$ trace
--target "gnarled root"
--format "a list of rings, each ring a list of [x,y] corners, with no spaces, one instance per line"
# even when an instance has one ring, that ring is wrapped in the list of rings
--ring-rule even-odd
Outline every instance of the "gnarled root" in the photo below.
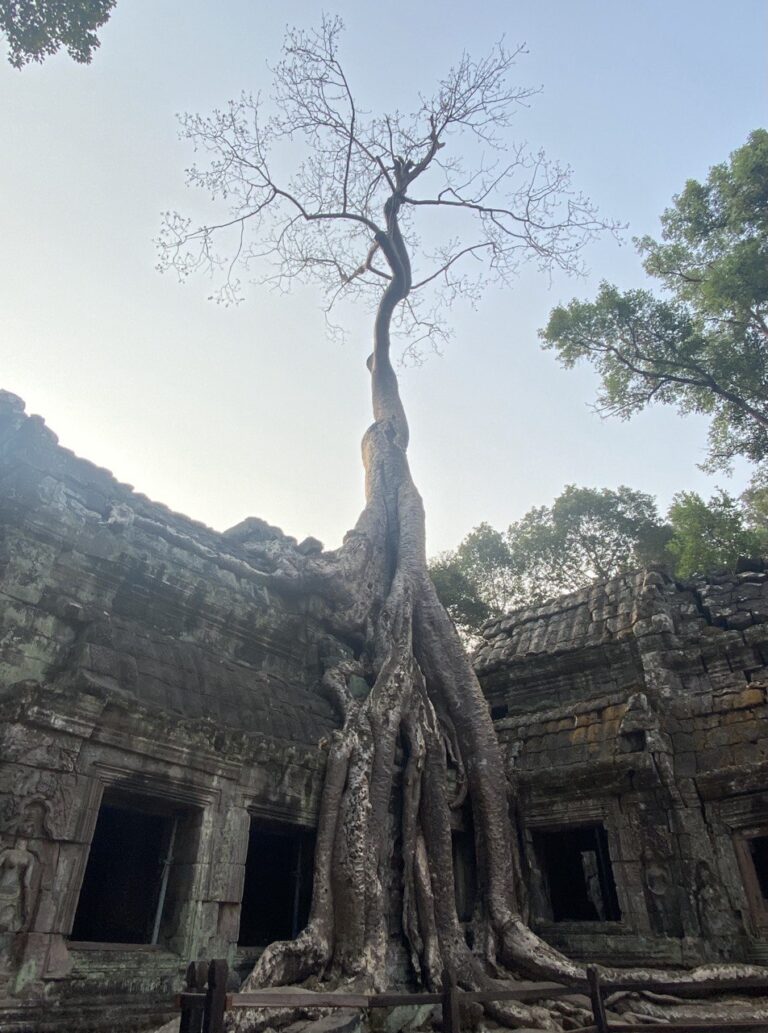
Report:
[[[768,1002],[764,999],[729,995],[703,1001],[685,1001],[671,995],[659,994],[648,991],[641,993],[635,991],[611,995],[606,1001],[606,1006],[627,1022],[649,1022],[653,1021],[691,1023],[702,1021],[715,1021],[740,1023],[754,1021],[756,1025],[765,1023],[768,1019]]]
[[[511,829],[501,753],[485,699],[453,625],[438,600],[427,573],[422,503],[407,469],[405,416],[382,388],[377,417],[364,439],[367,504],[353,533],[332,560],[335,569],[354,573],[354,583],[345,585],[346,609],[333,620],[347,620],[361,646],[357,659],[346,658],[326,672],[322,685],[343,718],[342,728],[331,736],[317,833],[312,907],[308,926],[296,940],[268,946],[243,989],[301,982],[311,977],[362,991],[382,991],[405,981],[440,990],[445,969],[452,973],[461,989],[478,991],[511,986],[519,975],[560,982],[579,990],[587,989],[586,970],[544,942],[529,929],[521,916],[521,880]],[[474,948],[470,950],[456,912],[450,811],[466,797],[473,817],[478,867],[478,901],[473,923]],[[533,1029],[571,1029],[585,1018],[582,1004],[559,1001],[534,1005],[502,1001],[484,1006],[490,1016],[508,1027]],[[678,971],[600,969],[604,985],[634,983],[639,988],[658,980],[678,986],[683,996],[709,980],[727,980],[762,972],[750,966],[728,965]],[[614,996],[615,1006],[652,1016],[687,1015],[685,1003],[634,993]],[[373,685],[364,700],[355,699],[347,688],[353,674]],[[256,1027],[256,1015],[241,1012],[235,1026],[242,1033]],[[393,954],[391,932],[399,927],[406,958]],[[697,1009],[696,1018],[720,1014],[725,1003]],[[768,1004],[756,1001],[750,1017],[768,1015]],[[410,962],[410,978],[404,976],[402,961]]]

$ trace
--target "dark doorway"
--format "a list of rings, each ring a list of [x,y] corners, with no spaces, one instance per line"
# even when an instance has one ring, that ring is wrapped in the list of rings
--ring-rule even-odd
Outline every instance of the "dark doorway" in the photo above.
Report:
[[[606,831],[602,824],[555,830],[538,830],[533,832],[533,845],[543,875],[544,889],[549,901],[553,921],[619,921],[621,917],[609,854]]]
[[[768,901],[768,836],[756,836],[748,840],[748,847],[761,895],[765,901]]]
[[[311,898],[314,845],[314,837],[308,830],[287,826],[269,824],[253,819],[250,828],[238,943],[245,946],[257,946],[266,945],[276,940],[294,938],[307,923]]]
[[[99,942],[146,944],[151,943],[163,873],[163,862],[170,838],[173,820],[170,816],[147,812],[137,808],[106,803],[100,808],[71,935],[74,940]]]
[[[768,830],[763,829],[746,830],[734,838],[734,845],[746,891],[753,934],[764,937],[768,931]],[[699,866],[703,871],[706,866],[700,861]]]

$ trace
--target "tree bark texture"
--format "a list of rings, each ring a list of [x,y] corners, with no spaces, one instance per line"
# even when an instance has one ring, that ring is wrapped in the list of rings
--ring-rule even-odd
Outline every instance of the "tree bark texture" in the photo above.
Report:
[[[405,944],[411,982],[439,991],[444,970],[454,974],[461,989],[488,989],[520,976],[560,981],[585,991],[587,972],[534,935],[524,920],[503,761],[486,700],[454,627],[437,597],[427,571],[424,510],[407,463],[408,426],[390,358],[389,329],[393,313],[410,289],[410,266],[397,224],[396,194],[387,205],[387,228],[376,240],[392,271],[376,317],[373,354],[369,357],[374,421],[362,442],[366,487],[366,507],[339,551],[316,562],[330,564],[325,583],[337,583],[335,620],[356,647],[357,659],[340,661],[326,671],[322,685],[340,711],[342,726],[331,738],[317,833],[313,896],[308,925],[296,939],[267,947],[243,989],[322,980],[332,985],[382,991],[405,979],[392,952],[392,941]],[[470,949],[455,908],[450,809],[465,805],[472,810],[479,886]],[[567,1006],[553,1002],[543,1006],[504,1002],[486,1008],[493,1018],[510,1027],[562,1029]],[[741,965],[707,966],[692,972],[663,972],[663,978],[690,994],[698,981],[721,974],[725,979],[758,971]],[[601,969],[603,984],[635,982],[639,986],[661,975],[658,971]],[[259,1027],[258,1014],[244,1012],[233,1023],[240,1032]],[[353,675],[370,685],[365,699],[348,689]]]

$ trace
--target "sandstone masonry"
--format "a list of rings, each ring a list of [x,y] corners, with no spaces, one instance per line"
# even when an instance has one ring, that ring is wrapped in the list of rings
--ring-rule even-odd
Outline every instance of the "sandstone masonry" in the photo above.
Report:
[[[768,576],[761,561],[750,561],[737,573],[681,584],[657,569],[619,577],[490,624],[474,660],[506,752],[508,777],[516,788],[517,816],[534,927],[564,951],[583,958],[685,963],[726,958],[765,961],[768,956],[768,731],[766,697],[768,681]],[[591,907],[557,913],[558,850],[561,864],[568,864],[575,894],[586,894]],[[603,869],[595,874],[575,871],[579,861],[588,869],[592,850]]]
[[[170,1018],[169,1002],[189,958],[225,957],[242,974],[269,939],[294,933],[306,916],[314,830],[325,762],[324,743],[339,721],[320,684],[326,662],[351,653],[305,573],[319,541],[298,542],[253,517],[222,535],[168,510],[59,446],[55,435],[14,396],[0,391],[0,1027],[7,1033],[140,1030]],[[554,944],[580,959],[662,963],[768,958],[768,727],[765,723],[768,649],[768,574],[754,561],[738,574],[681,584],[656,569],[628,575],[489,624],[475,662],[505,751],[510,801],[526,903],[533,926]],[[471,815],[463,814],[454,828],[457,905],[470,937],[475,888]]]

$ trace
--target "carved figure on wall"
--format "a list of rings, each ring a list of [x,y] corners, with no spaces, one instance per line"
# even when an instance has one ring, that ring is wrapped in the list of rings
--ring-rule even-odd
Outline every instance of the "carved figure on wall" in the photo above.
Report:
[[[39,893],[42,870],[40,858],[30,847],[30,841],[39,840],[46,834],[47,811],[44,800],[34,800],[26,803],[17,824],[14,844],[0,850],[0,933],[14,933],[26,931],[31,925]]]
[[[679,938],[683,936],[683,928],[680,913],[679,894],[667,860],[657,855],[647,847],[643,852],[646,905],[652,929],[658,935],[663,935]]]
[[[601,885],[596,852],[591,850],[582,852],[581,859],[586,888],[587,897],[595,909],[598,921],[607,921],[606,909]]]

